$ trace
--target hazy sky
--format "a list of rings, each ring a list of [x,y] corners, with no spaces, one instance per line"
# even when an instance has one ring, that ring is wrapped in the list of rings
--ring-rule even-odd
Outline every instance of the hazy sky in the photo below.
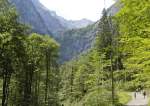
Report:
[[[104,7],[104,0],[40,0],[41,3],[45,5],[45,6],[51,10],[57,11],[55,12],[60,16],[62,16],[67,19],[72,20],[79,20],[85,18],[95,21],[99,19],[101,14],[100,14]],[[106,2],[105,8],[106,7],[108,7],[114,3],[114,1],[112,0],[105,0]]]

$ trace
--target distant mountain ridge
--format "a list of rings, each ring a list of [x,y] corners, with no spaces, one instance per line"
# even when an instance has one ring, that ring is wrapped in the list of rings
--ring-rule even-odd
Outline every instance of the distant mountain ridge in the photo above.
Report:
[[[86,20],[72,21],[67,20],[62,17],[58,16],[54,11],[51,11],[44,6],[38,1],[40,0],[10,0],[11,3],[15,5],[17,10],[20,15],[20,18],[21,22],[25,23],[31,26],[33,31],[41,34],[47,34],[55,36],[55,33],[66,30],[71,29],[85,27],[88,25],[93,23],[92,21],[88,20]]]
[[[63,25],[68,29],[77,29],[85,27],[94,23],[93,21],[87,19],[75,20],[67,20],[61,17],[58,17],[58,18]]]

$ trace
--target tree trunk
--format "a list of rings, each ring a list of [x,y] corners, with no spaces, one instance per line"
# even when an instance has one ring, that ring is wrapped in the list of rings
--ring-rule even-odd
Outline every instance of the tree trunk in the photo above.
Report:
[[[21,102],[23,102],[22,106],[30,106],[32,102],[32,90],[31,92],[32,88],[32,84],[33,74],[33,68],[34,70],[32,63],[31,64],[31,65],[25,67],[29,67],[27,68],[26,68],[25,72],[26,70],[25,75],[25,81],[24,79],[25,83],[24,81],[25,85],[24,88],[24,92],[23,101]]]
[[[112,52],[110,56],[111,64],[111,78],[112,90],[112,106],[115,106],[115,99],[114,86],[114,74],[113,67],[112,56]]]
[[[46,50],[46,59],[45,57],[46,63],[46,73],[45,86],[45,105],[49,104],[48,103],[48,86],[49,76],[50,62],[50,58],[48,52]]]
[[[9,88],[9,86],[11,75],[11,73],[10,75],[6,69],[3,76],[3,91],[2,102],[2,106],[7,106],[8,104]]]

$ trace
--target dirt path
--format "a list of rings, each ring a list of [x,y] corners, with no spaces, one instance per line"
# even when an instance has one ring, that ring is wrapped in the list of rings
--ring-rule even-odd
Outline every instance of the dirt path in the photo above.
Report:
[[[136,93],[136,98],[134,97],[134,93],[131,93],[132,96],[132,100],[125,106],[148,106],[148,97],[147,97],[143,98],[145,97],[141,94],[143,93]]]

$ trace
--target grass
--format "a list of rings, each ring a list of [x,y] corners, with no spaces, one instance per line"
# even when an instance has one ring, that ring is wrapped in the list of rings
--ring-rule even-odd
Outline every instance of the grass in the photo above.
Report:
[[[149,98],[148,106],[150,106],[150,100]]]
[[[148,106],[150,106],[150,94],[148,94]]]
[[[82,102],[81,101],[77,102],[70,103],[69,100],[64,101],[62,104],[64,104],[64,106],[82,106]]]
[[[148,89],[150,88],[146,89],[146,91],[148,98],[148,106],[150,106],[150,89]]]
[[[116,101],[118,101],[115,106],[123,106],[129,102],[132,98],[129,92],[122,91],[118,92],[117,96],[118,94],[118,100]],[[83,106],[83,101],[73,102],[75,103],[69,103],[69,102],[67,99],[65,102],[64,100],[64,104],[63,102],[64,106]],[[93,102],[93,106],[96,106],[94,104]],[[148,106],[149,106],[149,105],[148,104]]]
[[[129,92],[121,91],[117,93],[119,94],[118,95],[119,101],[118,99],[119,104],[120,104],[124,105],[128,103],[132,98],[129,94]]]

